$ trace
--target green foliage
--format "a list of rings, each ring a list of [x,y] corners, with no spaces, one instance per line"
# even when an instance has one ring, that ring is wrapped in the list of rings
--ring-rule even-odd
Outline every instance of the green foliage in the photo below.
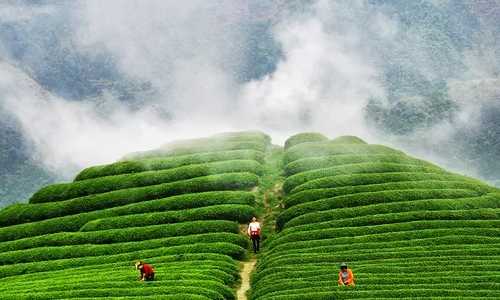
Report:
[[[288,176],[307,171],[324,168],[335,167],[341,165],[364,163],[393,163],[411,165],[417,165],[433,167],[433,164],[401,154],[389,155],[379,154],[369,155],[371,154],[361,155],[340,154],[342,155],[325,156],[304,158],[293,161],[285,166],[285,174]]]
[[[96,195],[91,195],[64,201],[18,206],[0,211],[0,224],[4,226],[36,221],[68,215],[108,208],[127,204],[155,199],[182,194],[221,190],[240,190],[252,188],[258,184],[258,176],[251,173],[231,173],[227,174],[213,175],[151,186],[124,189]]]
[[[255,208],[247,205],[216,205],[212,206],[185,210],[138,214],[99,219],[89,222],[82,227],[80,231],[96,231],[117,228],[134,227],[152,225],[183,222],[197,220],[227,220],[236,221],[239,223],[247,223],[255,214]]]
[[[175,258],[181,258],[189,254],[200,254],[213,253],[227,255],[235,259],[244,259],[246,250],[241,247],[231,243],[199,243],[191,245],[182,245],[178,246],[157,248],[130,252],[118,254],[101,256],[93,256],[36,262],[22,263],[17,264],[0,266],[0,278],[8,277],[22,274],[54,271],[84,266],[93,266],[124,261],[129,262],[129,268],[133,268],[132,261],[139,259],[145,259],[154,263],[156,262],[152,258],[163,256],[172,256]]]
[[[358,207],[335,209],[315,212],[306,214],[295,218],[287,223],[285,227],[292,227],[305,224],[322,222],[332,220],[339,218],[344,218],[369,215],[423,210],[429,210],[433,211],[442,210],[465,209],[490,208],[500,208],[500,195],[493,194],[489,194],[484,196],[478,197],[455,199],[435,199],[412,201],[407,201],[388,203],[383,203]]]
[[[278,244],[293,241],[298,241],[324,239],[330,238],[350,236],[363,236],[389,232],[394,233],[401,231],[411,231],[413,235],[419,230],[427,229],[464,228],[470,229],[475,228],[496,228],[491,231],[481,230],[481,232],[486,232],[493,233],[499,231],[500,220],[425,220],[421,221],[415,221],[390,224],[373,225],[354,227],[350,227],[346,230],[343,228],[316,228],[312,226],[311,230],[286,233],[268,243],[266,246],[271,249]]]
[[[82,260],[69,259],[79,265],[71,266],[65,262],[69,260],[60,260],[58,265],[62,268],[46,272],[41,276],[36,272],[44,272],[43,268],[48,262],[43,262],[24,264],[20,264],[20,266],[31,266],[25,274],[17,276],[9,276],[0,279],[1,283],[25,284],[35,282],[57,282],[88,281],[95,282],[94,278],[98,279],[106,276],[103,270],[116,275],[117,279],[125,277],[135,276],[135,273],[130,273],[130,267],[133,267],[133,261],[138,258],[126,259],[129,254],[123,254],[111,257],[105,255],[101,263],[97,260],[88,257]],[[177,269],[181,268],[186,273],[191,276],[209,276],[212,280],[216,280],[227,284],[233,282],[237,277],[239,271],[232,257],[218,253],[191,253],[179,255],[164,255],[158,254],[158,250],[153,250],[145,252],[143,257],[139,252],[134,252],[147,260],[147,262],[151,263],[160,268]],[[162,274],[162,278],[171,277],[175,277],[175,273]],[[7,270],[13,266],[1,266],[0,269],[7,269],[3,274],[8,274]],[[72,272],[67,272],[66,268],[71,268]],[[210,266],[218,266],[216,269]],[[232,264],[232,268],[227,266]]]
[[[246,223],[255,213],[255,191],[249,191],[258,185],[266,150],[270,145],[270,137],[258,132],[224,133],[208,138],[172,143],[158,150],[129,156],[140,159],[89,168],[81,172],[74,182],[54,185],[43,188],[32,197],[31,204],[12,206],[0,211],[0,276],[0,299],[105,298],[164,299],[235,299],[233,287],[239,276],[239,268],[233,259],[245,259],[248,238],[240,233],[239,222]],[[152,263],[156,270],[156,281],[149,283],[137,282],[133,262],[139,259]]]
[[[354,238],[348,237],[341,237],[329,239],[297,241],[285,242],[280,244],[269,250],[268,255],[279,254],[285,252],[290,254],[293,253],[315,252],[319,249],[326,249],[332,253],[345,250],[347,244],[350,251],[373,249],[374,251],[381,248],[386,249],[400,247],[415,247],[425,245],[429,246],[444,245],[452,245],[454,246],[492,244],[496,245],[500,243],[500,238],[471,235],[444,235],[442,234],[450,231],[438,231],[442,236],[422,238],[405,239],[409,237],[415,237],[412,233],[404,232],[400,232],[395,236],[403,239],[385,241],[381,240],[389,234],[379,234],[375,236],[367,237],[358,237]]]
[[[446,174],[445,171],[437,167],[433,167],[417,165],[410,165],[395,163],[359,163],[357,164],[351,164],[334,167],[318,169],[299,173],[291,176],[286,179],[283,187],[284,191],[288,193],[296,187],[309,181],[321,178],[341,175],[346,174],[380,173],[409,172],[414,172]]]
[[[411,181],[436,180],[437,181],[463,181],[477,184],[483,186],[485,185],[481,182],[464,176],[448,173],[450,174],[411,172],[392,172],[388,173],[379,173],[339,175],[335,176],[326,177],[310,181],[298,186],[291,191],[292,194],[309,189],[318,189],[339,187],[348,186],[354,186],[376,184],[386,183],[390,182]]]
[[[130,154],[123,159],[128,160],[138,160],[171,156],[177,156],[186,155],[209,152],[216,152],[238,150],[251,150],[264,152],[269,144],[263,142],[245,141],[237,142],[215,141],[202,140],[193,142],[180,143],[166,146],[157,150],[135,153]]]
[[[147,159],[140,160],[120,161],[112,164],[97,166],[93,166],[85,169],[76,176],[75,181],[78,181],[95,178],[109,176],[150,171],[161,170],[176,168],[188,165],[230,160],[254,160],[263,164],[264,158],[264,152],[253,150],[234,150],[232,151],[224,151],[218,152],[200,153],[181,156],[167,157]]]
[[[4,299],[37,299],[41,297],[43,299],[66,298],[96,297],[121,296],[138,296],[162,294],[165,295],[190,294],[206,296],[209,299],[218,299],[222,300],[227,299],[234,299],[234,296],[229,298],[225,298],[224,295],[211,289],[203,287],[177,286],[168,287],[148,286],[148,288],[141,287],[129,288],[126,289],[120,288],[84,289],[68,290],[34,293],[16,293],[3,295]]]
[[[39,203],[61,201],[84,196],[137,187],[149,186],[178,181],[199,177],[224,173],[232,173],[247,172],[259,175],[262,171],[260,163],[252,160],[231,160],[227,161],[191,165],[165,170],[144,172],[133,174],[126,174],[86,180],[72,183],[67,183],[51,185],[41,189],[31,197],[30,203]]]
[[[277,226],[281,228],[290,220],[294,218],[308,213],[339,208],[362,206],[370,205],[380,203],[386,203],[402,201],[433,199],[445,199],[462,198],[479,196],[479,193],[470,190],[450,189],[440,189],[436,190],[424,189],[409,189],[407,190],[397,190],[361,193],[339,196],[305,203],[294,206],[284,211],[277,219]]]
[[[296,160],[312,157],[316,157],[338,155],[348,154],[353,155],[404,155],[404,153],[385,146],[379,145],[349,144],[339,144],[332,141],[327,142],[309,143],[301,144],[287,150],[284,159],[286,165]]]
[[[75,182],[46,187],[33,196],[33,204],[12,206],[0,212],[0,225],[11,225],[0,229],[0,298],[13,299],[53,298],[234,299],[232,287],[238,281],[239,269],[234,259],[244,259],[249,242],[238,222],[245,223],[254,215],[262,213],[266,238],[252,281],[251,299],[303,299],[411,297],[434,298],[443,295],[466,298],[475,295],[497,297],[500,284],[498,269],[500,262],[500,191],[476,180],[447,172],[432,164],[407,156],[402,152],[381,145],[369,145],[355,137],[348,136],[329,141],[320,134],[298,134],[287,141],[287,152],[270,145],[270,138],[260,133],[247,132],[221,135],[169,144],[157,150],[131,156],[141,159],[90,168],[82,172]],[[146,284],[135,282],[133,264],[139,258],[155,265],[156,281]],[[337,288],[337,268],[340,261],[347,261],[357,277],[357,288]],[[276,215],[277,233],[269,228]],[[263,206],[257,209],[252,206],[257,202]],[[387,280],[388,272],[394,280]]]
[[[302,225],[293,227],[283,230],[283,234],[287,234],[293,232],[314,230],[332,228],[343,228],[361,226],[368,226],[381,224],[385,224],[409,222],[423,220],[445,220],[449,221],[454,220],[496,220],[500,219],[500,210],[495,208],[484,208],[480,209],[468,210],[463,209],[451,210],[444,210],[430,211],[424,210],[418,211],[400,212],[390,213],[359,216],[354,217],[342,218],[324,222]]]
[[[210,220],[208,221],[197,221],[168,224],[155,225],[140,227],[130,227],[119,229],[85,232],[68,232],[29,238],[8,243],[6,245],[23,245],[22,249],[34,244],[34,245],[57,243],[58,239],[63,245],[74,244],[98,244],[113,243],[129,241],[140,241],[149,239],[160,238],[171,236],[179,236],[193,234],[197,234],[213,232],[227,232],[238,233],[238,224],[234,222],[222,220]]]
[[[253,193],[240,191],[220,191],[215,192],[207,192],[192,194],[186,194],[159,199],[130,204],[112,208],[77,214],[30,223],[21,224],[5,227],[0,227],[0,241],[7,241],[59,232],[68,232],[77,231],[86,223],[95,219],[132,214],[137,214],[149,212],[186,209],[213,205],[230,204],[243,204],[254,205],[254,197]]]
[[[311,132],[304,132],[306,133],[302,133],[296,134],[290,137],[285,141],[284,148],[286,150],[294,146],[302,143],[311,142],[324,142],[328,140],[328,138],[322,134],[321,133]]]
[[[31,262],[83,257],[90,256],[100,256],[117,254],[150,249],[174,247],[185,245],[191,245],[222,242],[234,244],[246,248],[248,245],[248,240],[242,236],[232,233],[210,233],[213,232],[218,232],[219,230],[213,231],[204,231],[209,233],[191,235],[181,234],[177,237],[153,239],[161,235],[157,234],[151,237],[143,236],[146,240],[135,241],[134,239],[130,239],[131,242],[120,243],[110,242],[102,243],[104,240],[97,240],[98,245],[92,244],[73,244],[65,246],[41,247],[29,249],[6,252],[0,254],[0,265],[17,264]],[[169,232],[164,235],[169,237]]]
[[[70,245],[95,244],[101,244],[148,240],[176,236],[199,234],[206,234],[220,232],[224,232],[237,233],[237,226],[229,223],[214,223],[214,220],[203,222],[185,222],[154,227],[126,228],[130,231],[116,230],[111,231],[79,232],[64,232],[32,237],[1,243],[0,246],[1,251],[11,251],[50,246],[52,247]],[[151,234],[147,235],[151,230],[156,231]],[[120,234],[114,238],[113,234]],[[206,228],[198,228],[203,226]],[[180,239],[174,239],[175,241]]]
[[[417,189],[466,189],[476,191],[479,193],[484,194],[495,190],[491,187],[486,185],[481,185],[465,181],[448,181],[426,180],[420,181],[410,181],[390,182],[386,183],[349,186],[334,188],[312,189],[305,190],[291,195],[285,199],[285,203],[288,208],[298,204],[328,198],[345,195],[367,192],[372,192],[394,190]]]
[[[288,149],[284,161],[286,178],[283,188],[287,194],[284,200],[284,209],[277,218],[276,225],[281,231],[266,240],[256,271],[251,281],[252,288],[251,299],[331,299],[420,297],[424,299],[442,296],[438,291],[456,298],[474,295],[494,297],[499,295],[500,275],[498,271],[500,237],[500,194],[497,189],[476,180],[447,172],[433,165],[410,157],[386,147],[366,144],[356,138],[347,137],[327,142],[302,143]],[[338,287],[337,274],[339,262],[347,262],[357,278],[356,288]],[[488,278],[498,278],[497,283]],[[348,145],[350,139],[355,143]]]
[[[205,152],[214,152],[236,150],[250,150],[265,151],[270,143],[270,137],[260,132],[242,132],[238,133],[228,133],[216,135],[206,138],[191,139],[175,141],[165,145],[156,150],[134,153],[131,154],[125,157],[125,159],[142,159],[154,157],[171,156],[184,155]]]
[[[110,281],[108,282],[99,282],[83,284],[63,284],[55,286],[45,286],[32,288],[28,291],[24,290],[16,291],[22,295],[26,294],[33,295],[41,294],[42,297],[54,296],[63,294],[64,296],[65,292],[59,293],[54,292],[55,288],[60,291],[75,290],[86,290],[93,289],[101,291],[105,296],[108,290],[109,289],[113,289],[116,294],[120,292],[117,290],[122,290],[124,295],[126,294],[128,289],[141,288],[142,283],[132,281],[124,282],[116,282]],[[228,287],[218,282],[207,280],[190,280],[180,279],[182,280],[170,281],[156,281],[148,283],[148,289],[153,289],[157,294],[166,291],[164,290],[157,291],[163,286],[168,286],[169,288],[176,287],[196,287],[204,289],[214,290],[223,295],[224,299],[234,299],[233,291]]]
[[[367,144],[366,142],[358,137],[354,136],[341,136],[332,140],[332,143],[345,144]]]

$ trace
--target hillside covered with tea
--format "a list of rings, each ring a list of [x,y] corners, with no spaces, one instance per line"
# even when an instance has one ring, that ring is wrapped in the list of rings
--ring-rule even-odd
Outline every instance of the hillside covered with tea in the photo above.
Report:
[[[353,299],[357,298],[492,299],[500,297],[500,190],[474,179],[449,172],[435,165],[382,145],[368,144],[359,138],[347,136],[330,139],[320,133],[302,133],[290,137],[283,147],[272,144],[270,136],[260,132],[233,132],[198,139],[177,141],[151,151],[130,154],[116,163],[86,168],[71,182],[46,186],[32,195],[28,204],[14,204],[0,211],[0,299],[7,299],[236,299],[236,292],[241,284],[242,264],[257,259],[247,299]],[[261,252],[253,256],[245,226],[254,215],[263,223],[263,242]],[[338,287],[337,275],[340,262],[347,262],[355,275],[356,287]],[[134,262],[141,259],[155,266],[155,281],[138,282]]]

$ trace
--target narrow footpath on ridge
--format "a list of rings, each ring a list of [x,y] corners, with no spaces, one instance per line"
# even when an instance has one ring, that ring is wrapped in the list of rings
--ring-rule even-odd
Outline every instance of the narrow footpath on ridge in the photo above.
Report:
[[[281,146],[272,145],[267,151],[263,167],[264,171],[260,181],[259,187],[256,193],[256,209],[259,221],[262,227],[262,236],[261,245],[268,237],[274,233],[275,227],[275,220],[282,208],[282,199],[283,197],[282,186],[284,179],[283,174],[283,159],[284,151]],[[237,300],[247,300],[250,287],[250,279],[258,260],[258,256],[252,253],[249,260],[242,262],[242,267],[240,272],[241,284],[237,291]]]
[[[241,282],[241,284],[237,292],[237,299],[240,300],[247,300],[247,292],[249,291],[250,287],[250,276],[255,266],[256,262],[256,258],[253,258],[250,260],[242,263],[243,266],[240,272]]]

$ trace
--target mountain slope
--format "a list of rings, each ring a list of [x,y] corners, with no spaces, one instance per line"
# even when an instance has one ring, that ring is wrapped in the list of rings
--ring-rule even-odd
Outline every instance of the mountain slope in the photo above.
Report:
[[[137,155],[132,159],[105,166],[92,167],[82,171],[74,182],[48,186],[35,193],[28,204],[17,204],[0,211],[0,250],[0,299],[43,299],[99,297],[115,297],[167,299],[235,299],[234,286],[239,279],[237,259],[246,257],[247,239],[239,234],[239,223],[245,223],[255,214],[253,189],[258,183],[262,168],[261,162],[271,139],[262,133],[242,132],[168,145],[159,151]],[[142,258],[156,267],[156,281],[145,283],[136,282],[133,262]]]
[[[251,299],[310,299],[409,298],[429,299],[435,297],[455,299],[490,297],[500,298],[500,249],[500,191],[475,180],[449,172],[426,162],[410,157],[399,151],[383,146],[367,144],[356,138],[344,137],[326,141],[313,134],[302,134],[290,138],[286,143],[291,145],[285,152],[285,192],[284,209],[277,219],[277,227],[281,230],[267,241],[253,277]],[[337,287],[338,265],[346,261],[354,272],[357,283],[355,288]]]
[[[250,299],[335,299],[372,298],[498,298],[500,281],[500,191],[477,180],[449,172],[435,165],[386,146],[368,144],[356,137],[346,136],[331,140],[319,133],[303,133],[290,137],[283,148],[272,144],[269,136],[259,132],[237,132],[171,143],[155,150],[132,154],[113,164],[90,167],[81,171],[73,182],[56,184],[42,188],[31,197],[28,204],[14,204],[0,211],[0,299],[67,299],[71,298],[152,299],[235,299],[240,277],[240,260],[247,260],[249,245],[243,226],[253,216],[259,216],[263,224],[263,247],[251,279]],[[133,264],[138,259],[154,264],[157,272],[154,282],[138,282]],[[357,283],[355,288],[337,287],[338,264],[344,261],[353,269]]]

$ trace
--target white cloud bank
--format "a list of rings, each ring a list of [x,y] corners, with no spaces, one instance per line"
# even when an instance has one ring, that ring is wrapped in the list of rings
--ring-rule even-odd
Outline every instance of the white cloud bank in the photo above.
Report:
[[[31,141],[42,160],[49,168],[69,176],[78,169],[90,165],[111,162],[130,152],[154,148],[173,139],[186,138],[233,130],[261,129],[269,133],[280,142],[288,135],[302,131],[320,131],[332,137],[344,134],[353,134],[372,141],[378,140],[364,122],[363,110],[369,97],[385,95],[379,79],[381,73],[379,57],[376,46],[392,46],[399,27],[384,15],[367,11],[363,1],[318,1],[302,14],[288,14],[284,12],[277,17],[273,30],[274,39],[280,44],[283,55],[274,71],[260,79],[244,83],[237,82],[236,75],[244,57],[246,41],[242,33],[251,20],[246,1],[163,1],[79,1],[73,8],[72,21],[78,51],[93,54],[107,53],[117,64],[120,71],[129,78],[135,78],[150,83],[156,93],[138,110],[132,110],[109,93],[98,101],[73,102],[51,95],[32,80],[22,70],[4,62],[0,65],[0,106],[18,118],[27,138]],[[170,113],[172,117],[166,118],[158,111],[158,107]],[[373,44],[365,44],[368,35]]]

